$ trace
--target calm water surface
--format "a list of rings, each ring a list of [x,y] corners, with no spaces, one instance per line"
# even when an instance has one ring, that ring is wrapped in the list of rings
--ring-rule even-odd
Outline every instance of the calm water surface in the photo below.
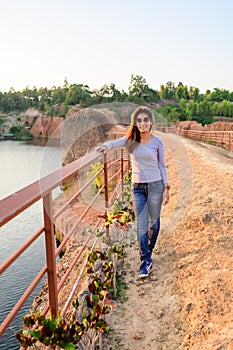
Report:
[[[59,147],[45,146],[40,146],[17,141],[0,141],[0,200],[48,174],[57,169],[61,168],[61,152]],[[45,263],[44,256],[44,238],[42,236],[6,271],[0,277],[0,324],[19,298],[24,292],[26,288],[32,281]],[[12,220],[0,229],[0,264],[15,251],[18,247],[24,243],[29,236],[42,226],[42,207],[41,200],[16,218]],[[19,349],[19,343],[15,338],[15,333],[21,328],[22,322],[22,317],[28,310],[36,293],[37,293],[41,285],[36,290],[32,296],[26,303],[18,315],[4,335],[0,339],[0,350],[12,350]],[[54,198],[59,193],[59,189],[53,193]]]

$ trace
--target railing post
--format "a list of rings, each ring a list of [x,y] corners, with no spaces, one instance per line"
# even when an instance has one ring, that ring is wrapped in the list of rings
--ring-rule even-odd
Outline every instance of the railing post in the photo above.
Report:
[[[124,173],[124,161],[123,156],[124,158],[124,151],[122,147],[121,152],[121,189],[123,192],[123,187]]]
[[[128,166],[128,170],[132,168],[131,167],[130,154],[128,150],[127,151],[127,155],[128,163],[127,168]]]
[[[50,191],[43,199],[44,222],[45,230],[45,238],[46,258],[47,264],[48,286],[48,296],[50,309],[53,317],[57,314],[58,310],[58,301],[57,286],[56,263],[55,248],[54,231],[54,227],[52,217],[53,217],[52,208],[52,195]]]
[[[121,164],[121,187],[122,199],[122,203],[124,203],[124,191],[123,193],[124,189],[124,161],[123,156],[124,158],[124,151],[122,147],[121,149],[121,160],[120,158]]]
[[[109,201],[108,184],[108,170],[107,157],[107,153],[104,153],[104,169],[103,167],[104,173],[104,185],[105,203],[105,213],[106,215],[109,205],[108,201]],[[108,239],[109,235],[109,227],[107,224],[106,229],[106,236]]]

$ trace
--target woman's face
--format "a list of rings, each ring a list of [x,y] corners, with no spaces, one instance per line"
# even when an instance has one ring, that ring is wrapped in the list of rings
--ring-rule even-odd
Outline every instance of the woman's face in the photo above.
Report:
[[[140,133],[149,132],[151,128],[152,123],[151,120],[146,113],[140,113],[136,118],[136,124],[140,132]]]

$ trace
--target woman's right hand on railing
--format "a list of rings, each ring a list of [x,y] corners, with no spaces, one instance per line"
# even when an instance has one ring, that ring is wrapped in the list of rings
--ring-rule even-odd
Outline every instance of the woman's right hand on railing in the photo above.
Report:
[[[107,146],[103,145],[99,145],[101,146],[97,146],[95,149],[95,151],[102,152],[100,153],[105,153],[107,150]]]

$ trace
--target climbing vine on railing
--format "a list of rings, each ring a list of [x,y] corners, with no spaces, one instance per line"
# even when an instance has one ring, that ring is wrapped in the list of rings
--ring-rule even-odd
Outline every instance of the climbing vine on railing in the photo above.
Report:
[[[99,333],[107,332],[109,329],[105,320],[104,316],[112,310],[113,306],[108,298],[109,292],[113,284],[113,262],[109,259],[109,254],[98,249],[89,254],[86,270],[89,280],[87,295],[81,301],[77,298],[73,300],[74,311],[70,319],[68,320],[60,315],[60,311],[54,318],[50,315],[46,317],[37,312],[23,316],[24,326],[28,328],[17,333],[16,337],[25,349],[38,341],[52,349],[58,347],[68,350],[74,350],[77,343],[79,348],[89,350],[93,349]],[[124,256],[122,248],[114,247],[110,248],[120,258]],[[87,342],[86,338],[93,338],[93,334],[88,334],[89,330],[91,333],[95,332],[95,341]],[[84,335],[85,340],[82,339]]]
[[[97,216],[105,220],[105,225],[108,226],[113,225],[119,227],[126,228],[133,222],[135,218],[132,201],[131,194],[131,170],[129,170],[126,174],[125,178],[124,179],[124,188],[122,192],[121,191],[121,196],[116,200],[113,206],[112,211],[108,211],[108,212],[102,215]]]
[[[39,342],[52,349],[59,347],[63,349],[70,350],[78,349],[83,350],[94,350],[101,333],[108,332],[109,328],[104,316],[114,308],[109,298],[110,292],[113,288],[115,298],[116,296],[116,279],[117,261],[124,258],[126,253],[125,250],[126,246],[125,242],[116,240],[112,238],[101,238],[106,245],[104,250],[98,249],[93,250],[89,255],[86,270],[88,278],[88,290],[84,293],[84,297],[80,296],[73,300],[73,312],[70,318],[62,317],[60,312],[53,318],[51,314],[47,316],[42,315],[40,311],[23,316],[24,326],[28,329],[23,329],[16,334],[16,337],[25,349],[37,342]],[[126,187],[122,194],[121,199],[116,201],[112,212],[102,215],[106,225],[115,225],[121,228],[125,228],[130,225],[134,217],[130,195],[130,173],[129,171]],[[98,231],[96,235],[101,236],[103,232]]]
[[[87,179],[87,180],[91,178],[93,175],[97,174],[95,178],[95,184],[92,183],[91,186],[92,190],[94,187],[94,190],[99,189],[103,184],[103,171],[98,174],[99,170],[103,168],[103,164],[100,162],[96,162],[91,165],[91,170],[86,173]]]

